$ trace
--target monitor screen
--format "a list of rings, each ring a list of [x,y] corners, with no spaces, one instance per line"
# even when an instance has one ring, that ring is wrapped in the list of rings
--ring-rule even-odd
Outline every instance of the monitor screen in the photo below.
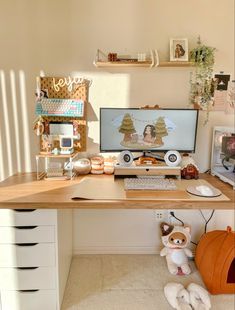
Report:
[[[60,147],[63,148],[72,148],[73,144],[73,139],[70,137],[61,137],[60,140]]]
[[[129,109],[125,108],[100,108],[100,150],[103,152],[112,152],[125,150],[136,151],[144,151],[161,152],[171,150],[175,150],[183,152],[194,152],[195,150],[198,115],[198,110],[186,109],[145,109],[133,108]]]

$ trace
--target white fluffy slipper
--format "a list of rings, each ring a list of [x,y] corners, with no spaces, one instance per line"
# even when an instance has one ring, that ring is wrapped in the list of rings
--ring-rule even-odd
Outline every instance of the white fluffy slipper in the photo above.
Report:
[[[187,289],[189,293],[190,297],[190,303],[193,307],[193,309],[198,310],[207,310],[211,309],[211,304],[209,294],[206,289],[205,289],[199,285],[194,283],[192,283],[188,285]]]
[[[178,283],[168,283],[164,288],[164,293],[167,300],[172,307],[177,310],[192,310],[191,306],[190,305],[190,300],[188,291],[184,288],[182,284]]]

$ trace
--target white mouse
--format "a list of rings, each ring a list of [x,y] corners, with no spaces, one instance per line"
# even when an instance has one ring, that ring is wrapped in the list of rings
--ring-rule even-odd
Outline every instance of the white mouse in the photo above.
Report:
[[[207,196],[213,196],[214,194],[211,188],[205,185],[199,185],[201,186],[197,186],[196,189],[198,191],[202,194],[200,195]]]

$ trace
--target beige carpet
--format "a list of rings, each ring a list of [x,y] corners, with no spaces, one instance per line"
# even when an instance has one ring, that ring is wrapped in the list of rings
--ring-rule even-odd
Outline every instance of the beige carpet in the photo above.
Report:
[[[157,255],[81,255],[74,257],[65,293],[62,310],[168,310],[172,309],[168,304],[164,296],[163,289],[164,285],[169,282],[179,282],[186,286],[192,282],[202,285],[202,281],[193,263],[190,263],[193,271],[191,275],[187,276],[174,276],[170,275],[167,269],[165,259]],[[234,310],[234,295],[219,295],[217,296],[211,296],[212,305],[212,309],[219,310]]]

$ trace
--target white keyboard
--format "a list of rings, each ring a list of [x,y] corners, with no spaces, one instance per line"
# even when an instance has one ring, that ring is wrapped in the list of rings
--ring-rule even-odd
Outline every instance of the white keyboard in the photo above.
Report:
[[[176,190],[177,188],[176,184],[175,184],[174,180],[170,179],[160,178],[151,178],[145,177],[147,178],[140,177],[142,178],[125,178],[124,181],[124,189],[127,190]]]

